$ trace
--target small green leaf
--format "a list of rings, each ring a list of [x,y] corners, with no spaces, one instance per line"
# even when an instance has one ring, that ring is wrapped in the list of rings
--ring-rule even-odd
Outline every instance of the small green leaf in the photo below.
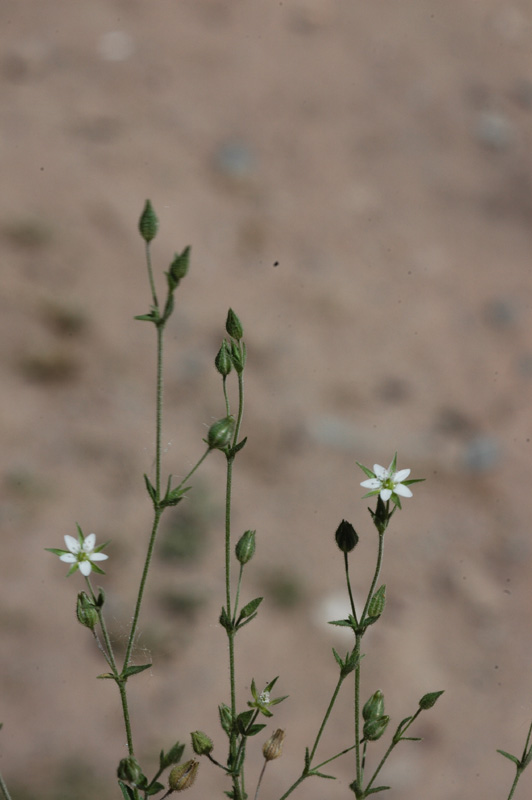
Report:
[[[507,752],[499,749],[496,751],[506,758],[510,760],[518,766],[521,766],[521,763],[519,759],[513,755]]]
[[[391,788],[388,786],[378,786],[380,787],[375,787],[371,789],[370,789],[366,792],[366,796],[372,794],[374,794],[385,790],[389,790]]]
[[[135,800],[135,795],[133,790],[121,781],[119,779],[118,783],[122,793],[124,800]]]
[[[179,763],[182,757],[185,747],[186,746],[178,741],[172,747],[166,754],[161,749],[160,758],[160,766],[161,770],[165,769],[171,765]]]
[[[239,617],[239,622],[243,619],[252,615],[256,610],[259,606],[263,599],[264,598],[260,597],[253,600],[248,603],[241,609]]]
[[[126,667],[121,676],[123,678],[127,678],[132,675],[140,673],[150,668],[153,665],[152,664],[138,665],[133,665]]]
[[[247,435],[245,438],[235,445],[235,446],[232,450],[232,454],[235,455],[244,447],[247,442]]]
[[[329,621],[328,624],[339,626],[349,627],[353,628],[353,624],[347,619],[343,620],[341,620]]]
[[[156,498],[156,490],[155,488],[150,481],[147,475],[145,474],[143,475],[147,491],[152,501],[155,502]]]
[[[331,779],[336,780],[336,777],[322,773],[316,770],[312,770],[309,772],[309,776],[315,776],[327,779]]]
[[[111,673],[104,673],[97,676],[97,679],[115,679],[115,676]]]
[[[162,784],[160,782],[156,782],[151,786],[145,790],[147,796],[151,796],[156,794],[165,789],[166,787]]]
[[[266,726],[265,724],[255,723],[249,727],[246,732],[247,737],[248,736],[252,736],[257,734],[265,728]]]

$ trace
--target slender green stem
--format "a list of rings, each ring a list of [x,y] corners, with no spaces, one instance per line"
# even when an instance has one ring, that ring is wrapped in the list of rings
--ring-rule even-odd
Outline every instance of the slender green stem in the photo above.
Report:
[[[310,754],[310,763],[311,763],[328,720],[344,679],[344,677],[340,676],[337,683],[322,722],[320,727]]]
[[[239,406],[237,418],[233,440],[233,447],[238,441],[240,430],[241,424],[243,416],[244,406],[244,392],[243,373],[239,373],[238,376],[239,400]]]
[[[157,333],[157,367],[156,400],[156,456],[155,460],[156,478],[156,499],[158,503],[160,499],[161,481],[161,450],[162,428],[163,385],[163,343],[164,325],[160,325],[156,327]]]
[[[377,561],[375,571],[361,618],[361,625],[364,622],[368,609],[370,601],[373,596],[380,572],[382,564],[384,547],[384,534],[379,534],[378,550]]]
[[[522,770],[518,767],[516,769],[516,774],[509,794],[507,800],[511,800],[513,798],[514,794],[516,788],[521,775]]]
[[[303,772],[302,774],[291,786],[278,800],[285,800],[308,776],[307,772]]]
[[[324,766],[351,751],[354,749],[355,745],[351,745],[351,746],[338,753],[322,762],[314,767],[312,769],[319,770]]]
[[[4,780],[0,772],[0,789],[2,790],[5,800],[12,800],[11,796],[8,790]]]
[[[260,788],[261,783],[263,778],[268,761],[265,758],[264,763],[259,776],[255,793],[254,798],[254,800],[257,800]]]
[[[360,723],[361,719],[360,706],[360,682],[361,674],[360,657],[362,633],[357,633],[355,636],[355,667],[354,694],[355,750],[356,782],[360,789],[362,786],[363,776],[361,760],[360,745]]]
[[[401,739],[394,736],[391,743],[382,758],[374,772],[365,789],[366,793],[370,789],[392,751],[398,744]],[[405,726],[401,730],[401,737],[414,722],[421,712],[421,708],[418,709]]]
[[[346,580],[349,596],[351,608],[351,612],[354,618],[357,625],[358,623],[354,601],[351,586],[349,571],[348,553],[344,551],[344,561]]]
[[[150,243],[146,241],[146,260],[148,271],[150,286],[154,308],[158,308],[158,301],[155,286],[152,267],[151,260],[151,256]]]
[[[235,619],[238,612],[238,608],[240,595],[241,584],[243,572],[243,564],[240,564],[239,576],[238,577],[237,587],[234,608],[234,615]]]

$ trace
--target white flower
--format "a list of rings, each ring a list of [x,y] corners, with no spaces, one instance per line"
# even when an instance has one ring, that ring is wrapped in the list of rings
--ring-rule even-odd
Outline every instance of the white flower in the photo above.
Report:
[[[86,538],[78,527],[79,535],[77,539],[69,535],[64,536],[65,543],[68,550],[62,550],[54,548],[47,548],[52,552],[59,556],[60,560],[64,562],[72,565],[69,575],[77,569],[86,577],[91,573],[92,569],[100,573],[104,572],[93,562],[105,560],[109,557],[100,551],[106,544],[95,547],[96,537],[94,533],[90,533]]]
[[[381,499],[386,502],[394,495],[398,495],[404,497],[412,497],[412,491],[403,482],[409,477],[411,470],[409,469],[395,470],[396,462],[395,456],[387,470],[381,465],[375,464],[373,468],[373,477],[360,483],[361,486],[371,490],[371,494],[380,494]],[[367,470],[366,475],[372,471]]]

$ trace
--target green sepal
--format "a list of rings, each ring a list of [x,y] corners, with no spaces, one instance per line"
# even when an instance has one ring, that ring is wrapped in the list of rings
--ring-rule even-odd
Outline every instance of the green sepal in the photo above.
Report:
[[[45,550],[50,552],[58,556],[60,556],[69,552],[69,551],[63,549],[55,548],[44,548]]]
[[[499,753],[506,758],[512,761],[516,766],[521,767],[522,765],[520,760],[515,756],[507,752],[500,749],[497,749],[498,754]]]
[[[376,477],[374,472],[360,463],[360,462],[356,461],[357,466],[358,465],[368,478],[374,478]]]
[[[427,710],[432,708],[439,698],[444,692],[444,690],[439,690],[441,691],[431,692],[426,694],[420,699],[419,703],[420,709]]]
[[[160,769],[163,770],[172,765],[179,763],[182,757],[185,748],[185,744],[181,744],[178,740],[166,754],[161,750],[159,762],[160,762]]]
[[[98,595],[95,602],[97,608],[101,609],[103,606],[105,602],[106,596],[104,591],[102,587],[98,587]]]
[[[182,500],[185,495],[191,488],[191,486],[183,487],[177,487],[171,490],[171,480],[173,476],[169,475],[167,484],[167,488],[165,496],[161,502],[160,506],[162,507],[175,506]]]
[[[131,665],[125,668],[120,677],[123,678],[127,678],[131,676],[142,672],[150,668],[153,665],[152,664],[138,665]]]
[[[133,789],[129,787],[121,781],[119,779],[118,783],[122,793],[124,800],[135,800],[135,795]]]
[[[392,787],[386,786],[378,786],[380,787],[375,787],[370,789],[365,792],[366,796],[380,792],[386,790],[388,790]]]
[[[104,575],[105,574],[104,570],[99,567],[93,562],[91,560],[91,564],[92,570],[93,571],[98,574]],[[95,551],[96,553],[96,548]]]

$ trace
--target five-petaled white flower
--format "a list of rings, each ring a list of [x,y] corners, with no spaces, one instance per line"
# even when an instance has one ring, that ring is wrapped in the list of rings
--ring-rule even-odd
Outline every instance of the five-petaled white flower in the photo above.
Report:
[[[78,539],[68,535],[64,536],[65,545],[69,549],[65,550],[54,548],[45,548],[59,556],[60,560],[64,562],[72,565],[68,575],[79,569],[83,576],[88,577],[92,570],[102,574],[104,572],[93,562],[106,560],[108,556],[100,551],[108,544],[106,543],[95,548],[96,538],[94,532],[85,537],[78,525]]]
[[[412,492],[404,482],[410,474],[411,469],[403,469],[396,472],[396,455],[387,469],[380,465],[375,464],[372,472],[366,468],[363,468],[367,475],[373,475],[367,480],[361,482],[360,486],[372,490],[365,496],[379,494],[382,500],[386,502],[395,495],[405,497],[412,497]],[[407,481],[410,483],[415,481]]]

